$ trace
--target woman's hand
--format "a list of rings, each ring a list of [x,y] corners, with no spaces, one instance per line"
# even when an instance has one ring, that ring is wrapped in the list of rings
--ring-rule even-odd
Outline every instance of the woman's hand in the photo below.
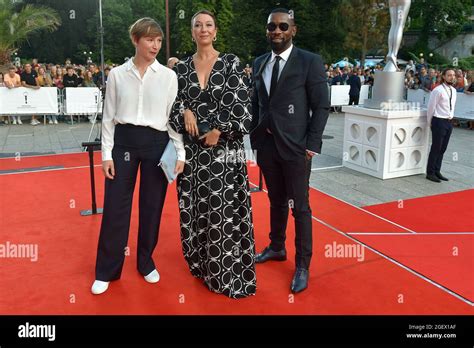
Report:
[[[175,174],[180,174],[184,171],[184,167],[185,163],[184,161],[177,160],[175,170]]]
[[[199,131],[197,126],[197,122],[196,118],[194,114],[191,110],[187,109],[184,112],[184,118],[185,128],[188,133],[189,134],[193,136],[197,136],[199,135]]]
[[[206,146],[215,146],[218,142],[221,133],[218,129],[214,129],[209,132],[205,134],[202,138],[203,139],[205,139],[205,142],[204,142]]]
[[[114,163],[113,160],[102,161],[102,168],[104,176],[108,179],[113,180],[115,175]]]

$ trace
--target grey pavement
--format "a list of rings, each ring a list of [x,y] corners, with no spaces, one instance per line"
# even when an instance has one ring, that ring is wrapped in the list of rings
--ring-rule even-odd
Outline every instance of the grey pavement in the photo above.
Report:
[[[330,116],[325,132],[322,154],[313,160],[313,170],[310,181],[311,186],[323,192],[357,206],[363,206],[452,192],[474,188],[474,158],[473,149],[474,131],[463,128],[455,127],[444,159],[442,171],[445,176],[449,177],[450,181],[439,184],[428,181],[424,175],[419,175],[383,180],[346,168],[342,167],[342,158],[344,113],[334,113]],[[19,153],[26,155],[68,153],[82,151],[81,143],[87,141],[92,125],[88,122],[76,123],[72,125],[64,123],[56,125],[43,124],[36,126],[31,126],[25,118],[24,125],[10,125],[0,126],[0,157],[13,157]],[[92,140],[97,136],[97,126],[93,129]]]

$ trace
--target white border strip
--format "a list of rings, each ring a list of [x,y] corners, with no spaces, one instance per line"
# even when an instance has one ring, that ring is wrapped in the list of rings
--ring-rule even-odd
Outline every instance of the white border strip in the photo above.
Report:
[[[21,171],[9,173],[0,173],[0,176],[10,175],[27,174],[31,173],[48,172],[57,171],[68,170],[77,169],[90,168],[90,166],[78,166],[78,167],[58,168],[51,169],[37,170],[25,171]],[[102,167],[101,163],[100,165],[94,165],[94,167]],[[14,170],[16,169],[11,169]]]
[[[340,165],[338,166],[327,167],[317,168],[312,168],[311,171],[314,172],[326,170],[328,170],[341,168],[344,166]]]
[[[403,233],[385,232],[387,233],[381,232],[353,232],[355,233],[349,232],[348,235],[372,235],[376,236],[393,235],[408,235],[412,236],[417,235],[417,236],[430,235],[474,235],[474,232],[419,232],[414,234],[410,233]]]
[[[402,268],[416,276],[424,280],[432,285],[462,301],[469,305],[474,307],[474,302],[467,299],[438,283],[415,271],[395,260],[358,240],[343,232],[329,224],[313,216],[312,217],[313,219],[322,224],[330,229],[363,246],[380,256]],[[252,186],[259,187],[251,182],[250,182]],[[264,192],[268,193],[268,190],[263,189]],[[338,200],[340,200],[335,197],[332,197]],[[408,235],[408,233],[405,234]]]
[[[414,231],[394,222],[369,211],[352,204],[336,197],[321,190],[317,189],[314,190],[316,190],[335,199],[351,206],[366,213],[391,224],[407,231],[413,234],[417,234],[418,233]]]
[[[25,156],[27,155],[21,155],[22,152],[35,152],[33,151],[16,151],[20,153],[20,157],[23,158],[43,157],[50,156],[56,156],[71,155],[87,153],[87,151],[76,152],[56,153],[45,154],[37,155],[31,155]],[[16,158],[18,156],[14,156],[10,157],[0,157],[0,160],[8,160]],[[93,151],[96,152],[100,152],[98,151]]]

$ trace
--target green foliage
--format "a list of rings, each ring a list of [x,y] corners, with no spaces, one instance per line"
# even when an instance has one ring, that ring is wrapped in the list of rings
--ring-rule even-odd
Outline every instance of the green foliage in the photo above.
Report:
[[[340,6],[342,17],[349,19],[344,22],[344,27],[347,33],[344,43],[344,47],[352,50],[360,57],[361,65],[364,65],[367,53],[372,50],[377,50],[376,54],[380,54],[384,55],[386,52],[387,37],[390,24],[389,11],[385,3],[378,0],[344,0]]]
[[[206,9],[214,12],[218,20],[218,34],[215,46],[218,51],[235,53],[246,63],[251,63],[255,57],[269,51],[265,27],[270,11],[275,7],[285,7],[293,11],[298,29],[294,42],[298,47],[321,54],[327,63],[334,62],[346,56],[350,58],[364,58],[366,54],[385,54],[389,24],[389,12],[385,1],[372,0],[169,0],[170,22],[170,42],[171,56],[183,57],[194,53],[195,46],[191,39],[191,18],[197,10]],[[43,32],[30,34],[18,53],[23,59],[37,57],[40,61],[63,63],[67,57],[78,63],[84,63],[88,55],[82,52],[92,52],[92,59],[98,63],[100,55],[98,0],[24,0],[24,3],[51,7],[59,14],[62,24],[55,33]],[[135,52],[128,35],[128,28],[138,18],[148,16],[157,19],[165,32],[165,0],[102,0],[103,7],[104,41],[105,59],[120,64],[124,58],[132,56]],[[429,53],[427,42],[428,34],[434,30],[439,33],[441,38],[447,38],[457,33],[466,23],[470,0],[417,0],[412,2],[410,13],[411,23],[410,29],[422,30],[422,40],[411,51],[416,54],[420,52]],[[158,59],[164,64],[166,52],[166,41],[163,45]],[[401,50],[400,58],[409,57],[408,52]],[[11,11],[2,18],[11,18]],[[76,17],[70,18],[72,9]],[[0,4],[12,1],[0,0]]]
[[[472,57],[469,57],[462,59],[459,60],[458,65],[459,68],[465,71],[474,71],[474,56],[470,56]]]
[[[413,1],[410,12],[410,16],[415,19],[410,29],[421,29],[420,44],[424,46],[428,46],[429,33],[436,32],[440,40],[445,40],[453,37],[460,33],[463,27],[468,21],[468,17],[471,11],[472,0],[421,0],[417,1]]]
[[[5,0],[0,0],[0,65],[10,62],[10,56],[18,45],[22,42],[26,40],[33,34],[43,30],[50,31],[54,31],[61,24],[61,20],[56,12],[50,8],[43,6],[35,6],[28,4],[24,5],[21,1]]]

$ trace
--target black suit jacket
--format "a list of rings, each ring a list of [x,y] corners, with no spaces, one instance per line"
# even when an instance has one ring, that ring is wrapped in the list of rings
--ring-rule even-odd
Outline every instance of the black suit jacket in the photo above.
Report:
[[[306,149],[316,152],[321,153],[323,131],[326,125],[329,114],[329,101],[327,80],[323,63],[321,56],[308,52],[294,46],[281,74],[273,96],[269,98],[262,75],[266,65],[271,57],[271,52],[256,58],[253,65],[253,87],[252,104],[253,116],[250,136],[252,148],[258,152],[262,147],[270,122],[277,149],[281,157],[286,160],[293,159],[297,156],[305,155]]]

